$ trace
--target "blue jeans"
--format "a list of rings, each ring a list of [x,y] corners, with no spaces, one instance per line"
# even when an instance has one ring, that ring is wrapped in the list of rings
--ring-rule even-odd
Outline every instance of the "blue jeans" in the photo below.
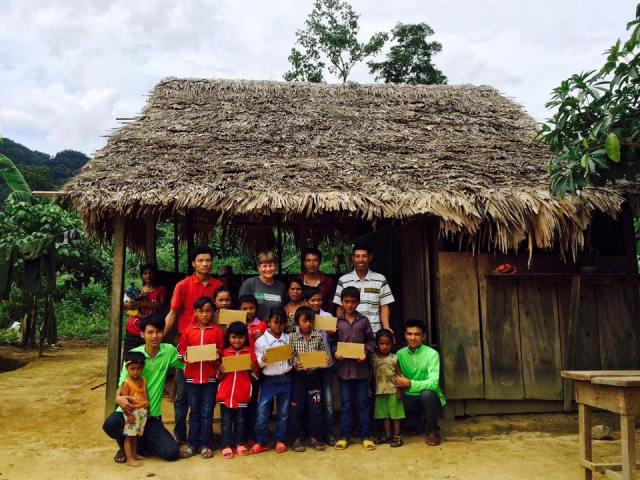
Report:
[[[370,425],[370,409],[368,393],[369,389],[369,378],[354,380],[347,380],[339,379],[341,402],[340,422],[341,428],[341,438],[349,440],[352,434],[353,421],[352,416],[353,407],[356,406],[359,423],[361,439],[365,440],[371,436]]]
[[[176,386],[174,404],[174,416],[175,420],[174,427],[174,435],[177,441],[183,441],[187,439],[187,428],[186,423],[189,406],[186,390],[186,381],[184,375],[184,371],[181,369],[176,369],[175,378]]]
[[[277,401],[277,423],[275,435],[276,442],[284,442],[286,437],[290,403],[291,389],[292,382],[289,374],[273,376],[263,376],[261,388],[257,408],[257,417],[255,429],[257,442],[262,446],[266,446],[268,442],[268,423],[272,408],[273,401]]]
[[[322,396],[323,404],[326,440],[333,434],[334,410],[332,385],[333,387],[333,377],[334,371],[332,367],[322,369]]]
[[[186,390],[190,411],[189,422],[188,441],[189,445],[195,448],[199,451],[203,448],[210,448],[212,441],[211,435],[212,431],[213,411],[218,385],[217,383],[210,383],[200,384],[186,383]]]
[[[235,408],[229,408],[222,404],[220,404],[221,414],[222,448],[232,448],[238,445],[244,445],[246,442],[245,423],[247,414],[247,407]]]

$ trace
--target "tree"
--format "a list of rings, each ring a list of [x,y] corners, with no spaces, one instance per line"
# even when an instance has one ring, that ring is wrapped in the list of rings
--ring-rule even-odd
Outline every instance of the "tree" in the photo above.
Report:
[[[431,27],[425,23],[411,24],[398,23],[391,32],[394,45],[390,48],[385,61],[379,62],[369,61],[370,74],[376,74],[376,81],[382,79],[387,83],[397,84],[401,83],[412,84],[447,84],[447,77],[432,64],[432,57],[442,50],[442,44],[436,41],[430,42],[426,39],[435,33]]]
[[[539,138],[548,145],[554,156],[549,160],[547,167],[550,177],[550,190],[556,194],[574,193],[590,185],[597,186],[619,179],[639,180],[640,171],[639,155],[640,151],[640,3],[636,8],[636,18],[627,24],[627,30],[632,32],[630,37],[623,45],[619,39],[606,53],[606,63],[598,70],[592,70],[571,76],[553,90],[551,99],[545,106],[558,111],[539,129]]]
[[[388,38],[387,33],[375,33],[367,42],[360,42],[358,38],[359,28],[358,21],[359,15],[355,13],[350,4],[341,0],[316,0],[312,11],[305,22],[305,28],[296,31],[296,43],[298,47],[293,47],[288,58],[292,68],[284,74],[284,79],[288,81],[299,81],[320,82],[324,81],[323,73],[326,66],[330,73],[338,77],[345,84],[353,67],[366,58],[379,52]]]

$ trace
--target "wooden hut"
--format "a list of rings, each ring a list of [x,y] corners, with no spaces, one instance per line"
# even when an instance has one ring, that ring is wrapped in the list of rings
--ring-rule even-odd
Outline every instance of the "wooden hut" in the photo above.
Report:
[[[436,86],[336,85],[247,81],[166,79],[155,88],[141,116],[126,121],[64,189],[64,196],[79,210],[90,234],[115,241],[107,398],[113,395],[119,360],[124,245],[143,250],[153,260],[156,222],[178,221],[189,242],[220,224],[242,237],[259,238],[257,227],[276,226],[293,231],[301,244],[311,237],[339,231],[368,236],[376,247],[375,269],[387,274],[396,295],[393,323],[398,330],[405,319],[418,316],[429,322],[430,340],[441,352],[444,390],[449,400],[449,414],[559,410],[570,404],[571,394],[560,378],[561,368],[638,368],[639,339],[637,269],[632,213],[638,193],[630,188],[588,189],[578,196],[559,198],[550,195],[545,165],[550,153],[534,140],[536,124],[518,105],[487,86]],[[518,274],[493,275],[496,265],[507,262],[518,268]]]

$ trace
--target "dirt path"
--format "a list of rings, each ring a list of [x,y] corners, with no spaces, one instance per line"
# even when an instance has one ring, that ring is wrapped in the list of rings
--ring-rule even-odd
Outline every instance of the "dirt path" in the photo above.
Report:
[[[559,479],[570,480],[583,478],[577,465],[578,441],[573,431],[576,423],[573,416],[509,417],[505,419],[485,418],[456,422],[444,430],[450,432],[441,447],[428,448],[420,438],[409,438],[405,447],[392,450],[387,446],[368,453],[356,445],[343,452],[333,451],[277,454],[270,452],[257,456],[223,461],[217,451],[214,459],[205,461],[197,457],[172,463],[151,459],[139,470],[113,463],[115,445],[101,430],[105,387],[90,390],[103,381],[107,351],[103,348],[63,348],[12,372],[0,373],[0,390],[3,396],[0,412],[0,430],[3,440],[0,445],[0,480],[59,478],[70,479],[154,478],[175,479],[190,474],[195,478],[222,474],[228,480],[279,478],[297,479],[301,478],[400,479]],[[527,432],[496,434],[517,425],[538,425],[549,433]],[[595,449],[615,460],[617,445],[613,442],[598,442]],[[171,404],[165,402],[165,419],[171,419]]]

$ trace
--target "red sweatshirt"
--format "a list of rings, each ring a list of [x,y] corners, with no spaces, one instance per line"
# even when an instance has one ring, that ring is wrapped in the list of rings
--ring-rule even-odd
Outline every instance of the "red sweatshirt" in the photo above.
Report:
[[[267,329],[267,324],[263,321],[257,318],[256,318],[249,324],[247,324],[249,339],[250,347],[253,351],[255,348],[255,342],[253,334],[258,331],[263,334]]]
[[[252,389],[251,377],[252,373],[257,376],[259,369],[255,354],[251,348],[246,346],[237,352],[233,347],[230,346],[224,349],[222,356],[223,357],[245,354],[250,354],[252,363],[252,370],[233,372],[222,374],[222,379],[219,386],[216,398],[217,401],[222,403],[228,408],[232,408],[247,407],[251,397]]]
[[[211,323],[204,328],[200,328],[200,322],[194,321],[192,325],[184,329],[179,338],[178,350],[179,356],[182,360],[189,346],[197,346],[215,344],[219,359],[224,348],[224,334],[221,328]],[[186,363],[184,373],[187,383],[202,384],[210,382],[217,382],[219,360],[188,363]]]

